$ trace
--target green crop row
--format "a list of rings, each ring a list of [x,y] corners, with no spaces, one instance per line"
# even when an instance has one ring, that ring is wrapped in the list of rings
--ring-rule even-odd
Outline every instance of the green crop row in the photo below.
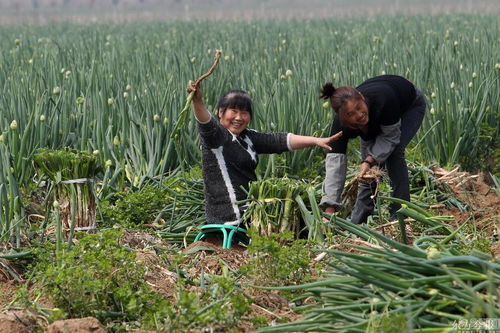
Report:
[[[222,49],[221,62],[215,73],[202,84],[206,101],[211,111],[224,91],[233,88],[246,89],[254,99],[255,109],[251,127],[263,131],[288,131],[304,135],[328,135],[333,112],[318,98],[320,86],[330,80],[336,85],[357,85],[369,77],[385,73],[402,75],[414,82],[427,96],[429,109],[423,125],[414,143],[415,156],[425,163],[436,162],[444,166],[459,163],[468,168],[481,167],[488,156],[498,151],[500,71],[499,16],[455,15],[451,16],[289,21],[132,23],[79,25],[66,23],[41,26],[0,27],[0,179],[0,217],[16,223],[18,188],[32,181],[35,172],[31,158],[38,148],[58,149],[67,147],[92,153],[109,178],[139,188],[149,179],[165,174],[181,166],[192,166],[200,162],[200,152],[194,119],[183,124],[183,140],[170,139],[186,100],[185,89],[189,80],[195,79],[210,67],[215,49]],[[324,152],[317,149],[306,149],[283,155],[280,159],[285,171],[294,174],[311,167],[311,161],[321,160]],[[259,171],[274,169],[275,159],[262,158]]]

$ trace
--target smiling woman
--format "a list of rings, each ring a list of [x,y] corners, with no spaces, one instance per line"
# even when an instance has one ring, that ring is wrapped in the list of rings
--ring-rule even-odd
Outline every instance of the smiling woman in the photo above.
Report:
[[[252,102],[250,96],[245,92],[241,90],[231,90],[223,96],[217,107],[218,112],[217,114],[222,125],[234,134],[239,135],[243,130],[247,128],[250,122],[252,114]]]
[[[421,126],[426,108],[426,102],[422,93],[409,81],[402,77],[394,75],[382,75],[367,80],[356,88],[348,86],[342,86],[336,89],[331,82],[323,85],[322,98],[328,99],[335,113],[335,117],[331,132],[344,131],[344,136],[332,145],[332,152],[326,156],[326,175],[323,189],[325,193],[321,203],[323,209],[328,213],[334,213],[341,205],[341,196],[345,181],[347,160],[346,154],[347,145],[350,138],[361,137],[361,145],[362,161],[358,178],[360,178],[374,166],[378,164],[387,169],[393,191],[393,197],[410,201],[408,173],[404,152],[406,147]],[[367,217],[373,212],[374,207],[373,198],[375,191],[375,183],[360,185],[356,203],[351,216],[352,222],[357,224],[366,222]],[[394,202],[390,208],[391,219],[395,218],[395,213],[401,206]]]
[[[221,124],[229,130],[235,134],[240,134],[248,125],[251,119],[249,111],[245,111],[236,109],[227,109],[223,114],[219,116]]]
[[[193,99],[193,111],[198,124],[202,149],[202,166],[205,191],[207,224],[216,224],[240,225],[245,207],[238,205],[238,201],[244,200],[251,181],[257,180],[255,170],[258,163],[258,154],[266,154],[279,153],[307,147],[318,146],[326,149],[330,149],[328,144],[340,137],[341,132],[326,138],[318,138],[310,136],[302,136],[284,132],[276,133],[263,133],[248,128],[253,115],[252,101],[247,92],[240,90],[231,90],[222,97],[217,107],[217,121],[206,108],[203,102],[201,88],[197,86],[192,88],[195,92]]]

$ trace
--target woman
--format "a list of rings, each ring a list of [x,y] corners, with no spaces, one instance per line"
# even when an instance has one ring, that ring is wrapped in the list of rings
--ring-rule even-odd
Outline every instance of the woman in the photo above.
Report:
[[[328,99],[335,113],[332,129],[332,133],[342,130],[343,134],[341,138],[330,145],[332,149],[325,159],[326,175],[323,186],[324,195],[320,205],[325,212],[329,214],[336,212],[341,205],[341,196],[345,182],[347,165],[346,152],[349,139],[360,136],[362,160],[357,177],[362,177],[372,166],[379,165],[387,169],[393,191],[392,196],[399,199],[410,200],[408,172],[404,153],[405,148],[414,136],[422,123],[426,107],[425,97],[412,83],[403,77],[392,75],[384,75],[368,79],[356,88],[344,86],[335,89],[331,82],[323,86],[321,98]],[[356,224],[365,223],[368,216],[373,213],[374,207],[372,196],[375,190],[375,184],[366,184],[360,183],[357,199],[351,215],[351,221]],[[392,203],[390,207],[390,220],[396,218],[395,214],[401,205]]]
[[[289,133],[262,133],[248,128],[253,112],[251,97],[245,91],[237,90],[231,90],[224,95],[217,106],[217,120],[213,117],[204,105],[200,88],[195,86],[195,93],[193,99],[193,111],[198,123],[202,152],[202,167],[205,189],[207,224],[218,224],[239,225],[245,207],[238,206],[237,202],[246,199],[246,191],[249,187],[249,182],[257,179],[255,172],[258,161],[258,154],[280,153],[312,146],[318,146],[330,150],[331,148],[328,144],[340,137],[342,133],[338,133],[327,138],[318,138],[310,136],[302,136]]]

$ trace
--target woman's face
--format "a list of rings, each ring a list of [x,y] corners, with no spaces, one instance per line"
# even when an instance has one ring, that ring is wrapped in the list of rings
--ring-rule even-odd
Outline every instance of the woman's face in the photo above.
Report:
[[[339,116],[342,123],[346,126],[355,129],[360,129],[368,124],[369,118],[368,106],[364,100],[349,99],[341,110]]]
[[[247,128],[250,122],[251,118],[250,112],[237,109],[228,108],[225,111],[219,110],[219,115],[220,123],[226,128],[234,134],[239,135],[243,130]]]

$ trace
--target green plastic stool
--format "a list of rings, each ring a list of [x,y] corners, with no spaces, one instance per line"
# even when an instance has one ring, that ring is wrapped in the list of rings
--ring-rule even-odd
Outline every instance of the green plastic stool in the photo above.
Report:
[[[209,233],[218,232],[222,232],[223,236],[224,236],[223,241],[222,248],[227,249],[231,248],[233,236],[236,237],[237,240],[247,244],[249,243],[249,238],[248,238],[246,229],[230,225],[220,224],[208,224],[203,226],[198,234],[194,240],[194,241],[198,241],[202,239]]]

